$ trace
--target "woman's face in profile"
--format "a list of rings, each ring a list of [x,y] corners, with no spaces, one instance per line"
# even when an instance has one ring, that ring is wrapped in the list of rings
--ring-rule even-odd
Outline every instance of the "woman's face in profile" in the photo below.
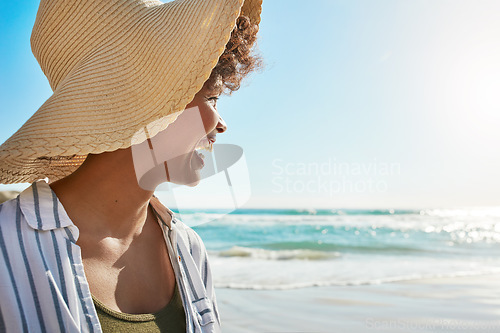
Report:
[[[139,184],[143,189],[152,190],[161,183],[168,182],[182,185],[195,186],[201,181],[200,171],[204,166],[204,161],[195,150],[201,146],[209,147],[209,143],[215,142],[217,133],[223,133],[227,128],[225,122],[218,113],[216,103],[221,91],[218,86],[205,83],[203,87],[194,97],[177,119],[164,130],[160,132],[148,142],[133,147],[134,163],[137,171],[137,163],[143,163],[137,159],[141,156],[148,156],[138,152],[138,149],[151,151],[155,158],[154,168],[149,168],[144,175],[137,175]]]
[[[226,124],[218,112],[216,103],[220,93],[205,86],[195,96],[193,100],[186,106],[185,110],[174,123],[174,131],[178,125],[181,128],[189,127],[188,133],[192,133],[193,135],[186,137],[186,154],[183,154],[184,159],[178,166],[187,172],[179,173],[179,175],[183,174],[185,177],[171,177],[170,181],[178,184],[197,185],[200,179],[200,171],[204,165],[203,160],[195,150],[198,147],[203,146],[207,147],[215,142],[217,133],[223,133],[227,128]]]

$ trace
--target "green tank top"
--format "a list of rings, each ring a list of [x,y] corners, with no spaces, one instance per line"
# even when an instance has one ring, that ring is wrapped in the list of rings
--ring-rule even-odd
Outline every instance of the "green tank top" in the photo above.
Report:
[[[153,332],[186,333],[185,313],[179,291],[176,284],[174,291],[174,295],[168,304],[161,310],[153,314],[127,314],[116,311],[107,307],[92,295],[94,303],[102,329],[103,333],[112,332]]]

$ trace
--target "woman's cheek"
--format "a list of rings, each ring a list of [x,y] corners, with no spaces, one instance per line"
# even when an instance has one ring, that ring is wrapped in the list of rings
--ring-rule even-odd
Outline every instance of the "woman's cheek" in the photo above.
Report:
[[[205,106],[204,109],[201,114],[203,121],[206,133],[213,131],[216,127],[218,123],[219,115],[214,110],[211,106]]]

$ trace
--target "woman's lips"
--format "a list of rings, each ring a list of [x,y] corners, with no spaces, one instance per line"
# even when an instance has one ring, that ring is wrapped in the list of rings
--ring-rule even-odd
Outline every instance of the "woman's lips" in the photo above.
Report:
[[[215,144],[215,139],[211,138],[204,137],[198,141],[194,147],[194,149],[205,149],[209,151],[212,151],[213,147],[214,142]]]
[[[210,152],[213,151],[213,145],[216,141],[215,137],[210,137],[204,136],[197,142],[192,151],[190,161],[191,159],[191,165],[193,169],[199,169],[203,168],[205,164],[203,158],[205,156],[196,150],[200,150],[204,149]]]

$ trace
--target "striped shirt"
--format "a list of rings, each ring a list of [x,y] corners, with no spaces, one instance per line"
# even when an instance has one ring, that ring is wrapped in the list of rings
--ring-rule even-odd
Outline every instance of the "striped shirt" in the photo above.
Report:
[[[17,197],[0,205],[0,332],[102,332],[84,271],[80,248],[76,243],[80,231],[71,221],[57,197],[48,184],[43,179],[35,182]],[[186,324],[187,332],[220,332],[220,323],[207,253],[203,243],[197,233],[176,218],[171,210],[161,204],[157,198],[153,197],[150,202],[161,226],[176,278],[186,315]],[[167,214],[171,214],[171,223],[165,222],[170,220]]]

